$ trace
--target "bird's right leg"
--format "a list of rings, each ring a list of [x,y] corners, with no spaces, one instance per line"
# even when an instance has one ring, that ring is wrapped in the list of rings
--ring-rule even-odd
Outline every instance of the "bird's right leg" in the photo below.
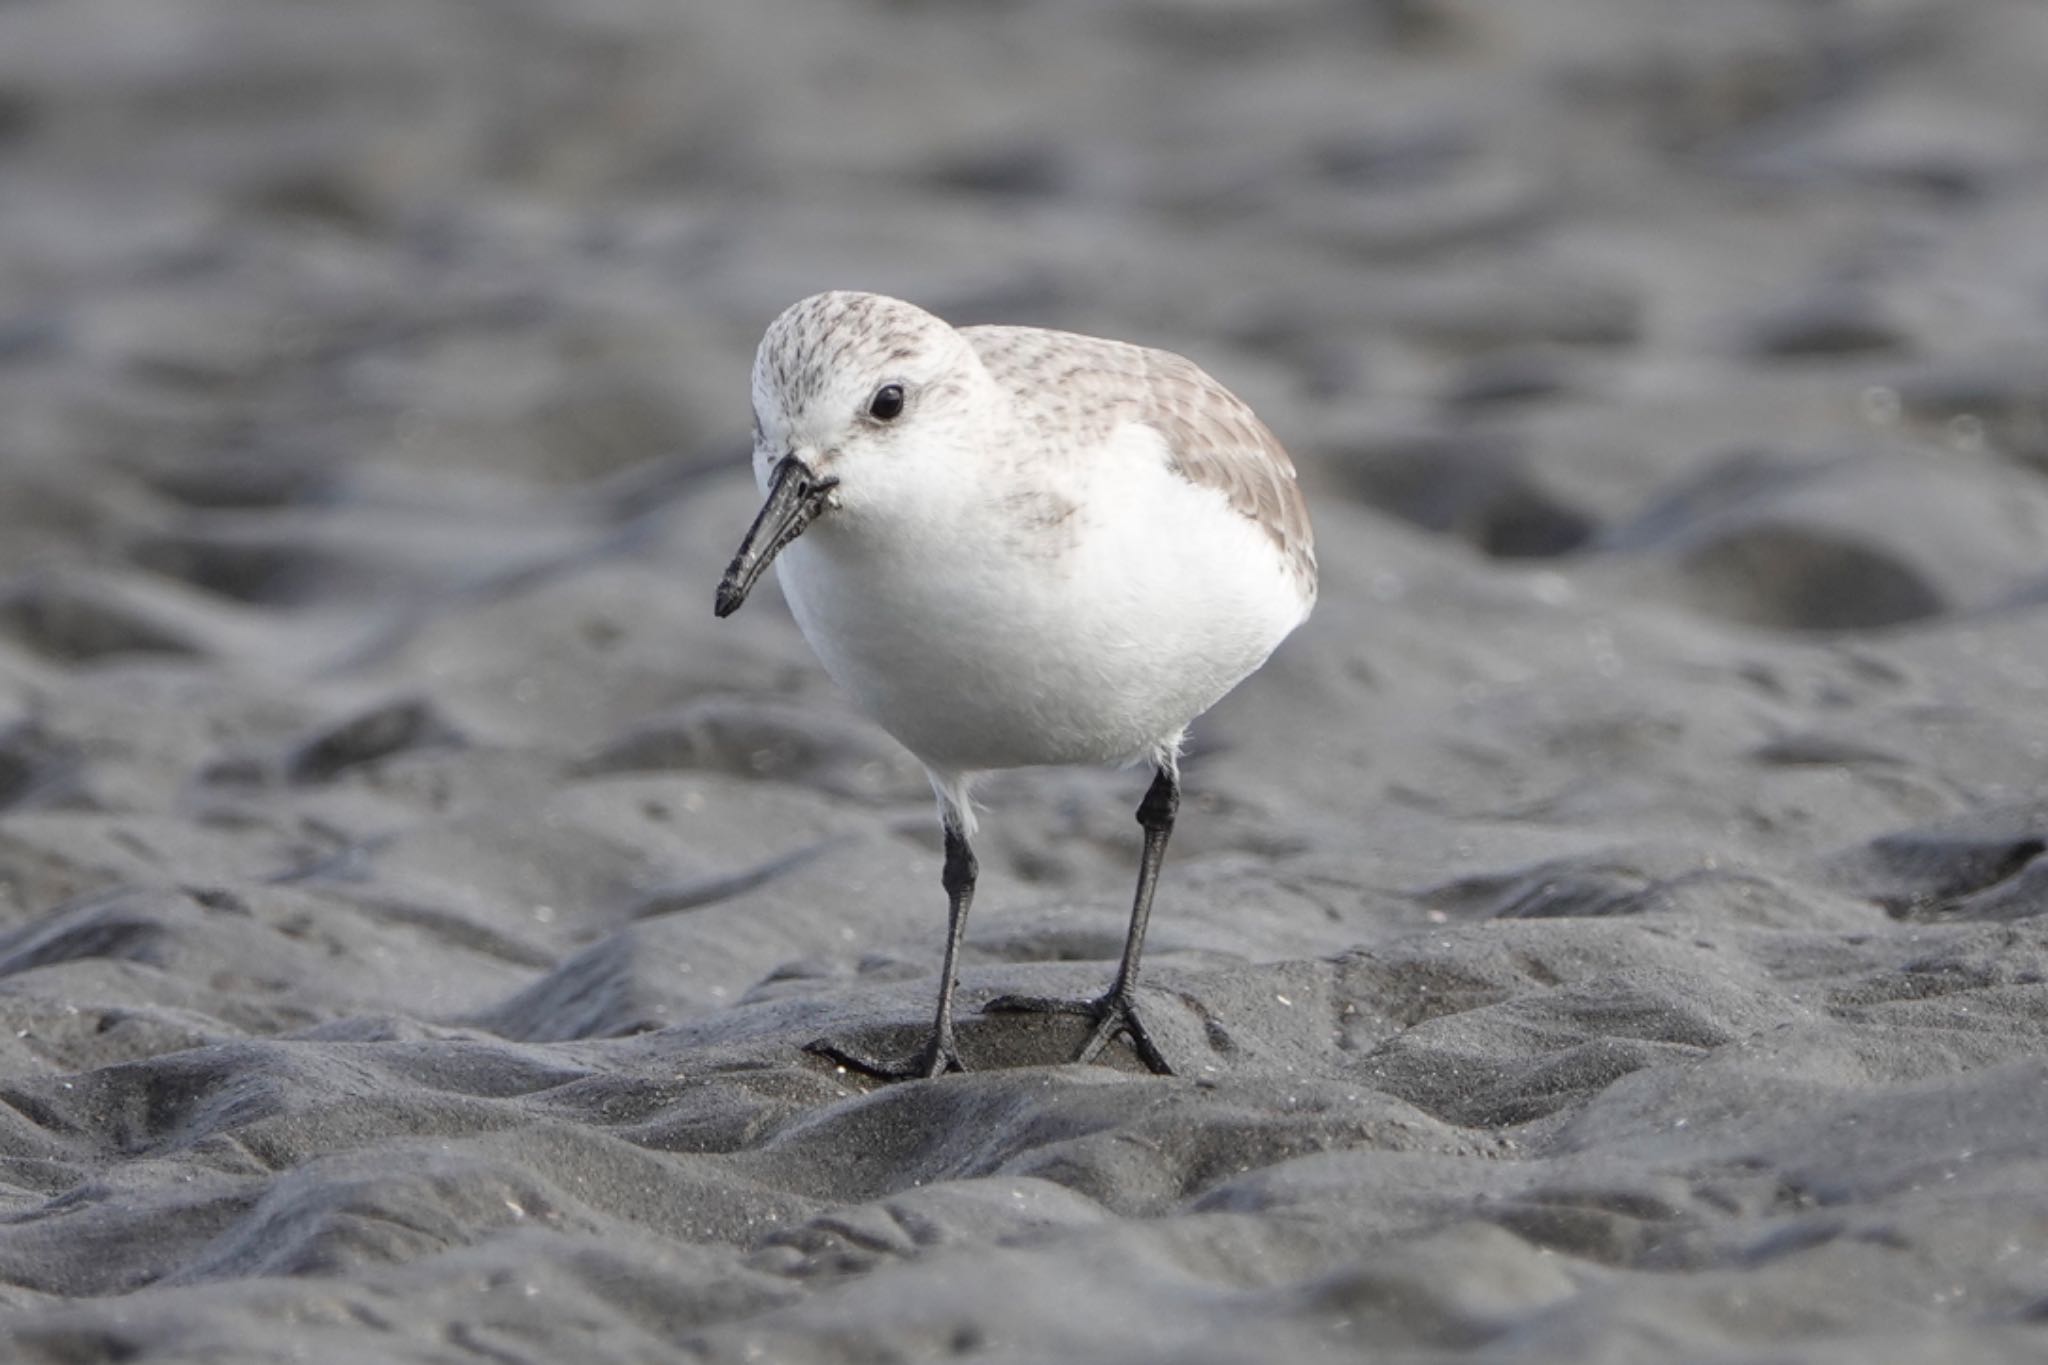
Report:
[[[959,1057],[954,1039],[953,1004],[957,983],[957,964],[978,873],[978,863],[958,820],[949,811],[944,824],[945,861],[941,881],[950,901],[948,935],[943,957],[940,990],[931,1038],[923,1055],[918,1074],[928,1077],[965,1069]]]
[[[880,1062],[854,1054],[827,1040],[810,1043],[806,1049],[844,1065],[886,1079],[928,1078],[966,1069],[956,1048],[953,1013],[959,957],[979,869],[959,816],[948,806],[943,815],[945,858],[941,881],[949,900],[949,922],[936,1012],[928,1042],[918,1057],[899,1063]]]

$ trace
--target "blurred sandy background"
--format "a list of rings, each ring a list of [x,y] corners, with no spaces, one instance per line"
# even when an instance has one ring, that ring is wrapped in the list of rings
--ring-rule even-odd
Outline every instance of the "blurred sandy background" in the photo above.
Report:
[[[2035,0],[1377,0],[456,3],[452,0],[0,0],[0,1341],[21,1361],[975,1360],[2022,1361],[2048,1343],[2048,79],[2048,9]],[[1142,782],[1129,773],[1025,772],[993,781],[964,989],[969,1075],[881,1089],[802,1050],[820,1034],[888,1045],[924,1027],[944,924],[929,795],[914,764],[837,699],[771,592],[731,623],[712,620],[711,587],[751,513],[745,374],[759,331],[787,302],[826,286],[889,291],[953,319],[1061,325],[1183,350],[1254,402],[1303,466],[1324,570],[1317,617],[1198,729],[1148,958],[1150,1000],[1183,1076],[1054,1066],[1076,1040],[1058,1024],[970,1014],[995,993],[1094,987],[1120,947]]]

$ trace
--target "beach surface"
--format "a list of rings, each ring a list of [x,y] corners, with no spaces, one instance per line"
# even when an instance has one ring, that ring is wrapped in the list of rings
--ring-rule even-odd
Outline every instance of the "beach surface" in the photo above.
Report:
[[[2022,1362],[2048,1355],[2048,227],[2048,9],[2034,0],[1039,1],[1029,4],[20,0],[0,6],[0,1355],[23,1362],[536,1361]],[[1146,962],[1144,1005],[1178,1076],[1148,1076],[1125,1046],[1073,1067],[1081,1021],[979,1014],[997,994],[1098,992],[1122,947],[1145,773],[1030,769],[988,781],[962,985],[964,1076],[885,1086],[806,1047],[907,1053],[927,1026],[945,923],[932,797],[915,762],[837,696],[770,587],[722,623],[711,592],[753,512],[746,371],[762,327],[791,300],[832,286],[898,294],[955,321],[1050,325],[1181,350],[1253,403],[1298,461],[1317,528],[1321,604],[1265,668],[1197,725]]]

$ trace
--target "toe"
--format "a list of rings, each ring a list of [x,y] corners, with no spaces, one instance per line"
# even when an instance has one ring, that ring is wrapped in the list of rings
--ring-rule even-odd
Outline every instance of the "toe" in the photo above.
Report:
[[[963,1072],[967,1070],[955,1046],[950,1039],[933,1042],[909,1057],[892,1060],[877,1057],[827,1038],[819,1038],[806,1045],[804,1050],[847,1069],[884,1081],[934,1078],[950,1072]]]
[[[990,1000],[981,1007],[981,1013],[1024,1013],[1093,1015],[1096,1011],[1096,1002],[1023,995],[1003,995]]]
[[[950,1072],[963,1072],[967,1070],[956,1049],[949,1044],[929,1050],[916,1067],[906,1069],[908,1075],[929,1079],[938,1077]]]

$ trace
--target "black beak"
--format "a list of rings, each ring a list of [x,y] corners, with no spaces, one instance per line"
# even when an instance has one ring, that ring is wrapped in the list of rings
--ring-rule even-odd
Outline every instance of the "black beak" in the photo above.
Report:
[[[720,582],[716,592],[714,609],[718,618],[725,618],[739,609],[766,568],[825,509],[829,493],[840,483],[836,477],[817,478],[809,467],[794,454],[783,457],[775,467],[766,500]]]

